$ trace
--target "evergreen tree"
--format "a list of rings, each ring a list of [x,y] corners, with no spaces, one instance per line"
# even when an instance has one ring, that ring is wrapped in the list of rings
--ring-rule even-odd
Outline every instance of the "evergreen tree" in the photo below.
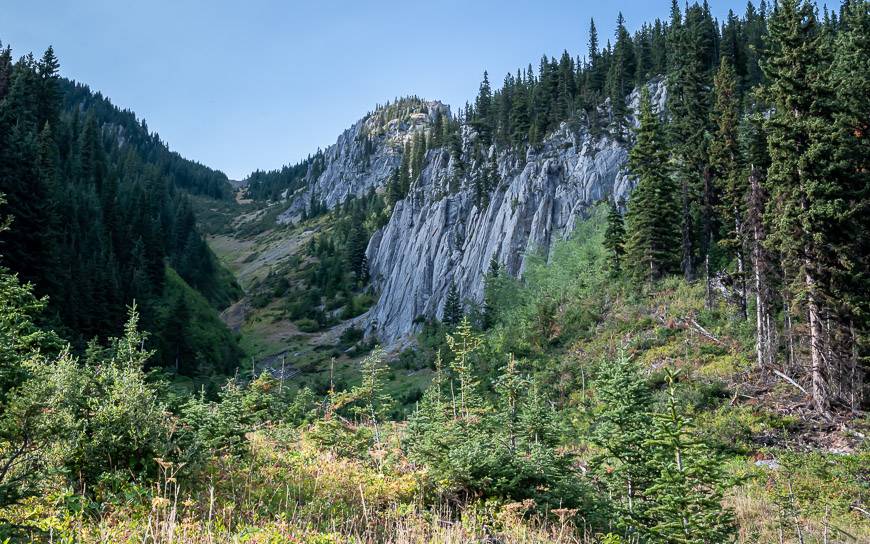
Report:
[[[722,198],[719,208],[719,214],[723,219],[725,234],[721,242],[730,255],[736,260],[736,284],[740,297],[740,316],[747,318],[746,287],[746,268],[744,248],[747,242],[745,229],[746,203],[748,191],[747,180],[741,168],[738,136],[739,108],[736,75],[728,58],[723,56],[714,81],[715,100],[712,123],[716,127],[710,143],[710,159],[712,172],[716,183],[721,189]],[[709,298],[709,273],[708,275],[708,302]]]
[[[519,84],[512,95],[511,124],[511,140],[514,145],[521,145],[525,143],[529,136],[530,125],[529,108],[529,92],[525,85]]]
[[[612,132],[617,141],[623,141],[626,135],[627,125],[626,119],[627,113],[626,97],[631,92],[637,69],[637,61],[635,56],[634,45],[626,28],[622,14],[620,13],[617,20],[616,40],[606,82],[607,92],[610,99]]]
[[[611,201],[607,219],[607,227],[604,237],[604,247],[609,251],[609,262],[611,270],[614,274],[621,272],[623,254],[625,254],[625,234],[624,221],[622,215],[616,205],[616,203]]]
[[[375,428],[377,443],[381,442],[380,432],[377,424],[384,420],[392,407],[393,401],[391,397],[385,390],[385,376],[387,369],[384,364],[384,351],[378,347],[360,363],[360,370],[362,377],[362,382],[351,390],[350,396],[357,405],[353,412],[359,417],[370,422]]]
[[[694,280],[699,234],[697,228],[700,221],[705,221],[705,230],[709,231],[710,219],[700,205],[709,199],[706,194],[709,189],[705,173],[708,161],[704,143],[709,121],[709,89],[711,85],[711,60],[713,44],[708,32],[708,16],[700,5],[694,4],[687,8],[684,21],[680,24],[672,23],[672,54],[669,58],[671,67],[668,77],[668,112],[672,120],[670,124],[670,137],[676,164],[675,173],[680,184],[682,203],[681,223],[682,231],[682,268],[685,279]],[[674,17],[680,17],[677,9]]]
[[[588,62],[586,87],[594,94],[603,92],[606,72],[602,70],[601,53],[599,48],[598,35],[594,19],[590,19],[590,21],[587,62]]]
[[[815,11],[809,2],[786,0],[780,3],[769,21],[768,56],[762,66],[768,82],[766,90],[773,112],[765,124],[771,161],[767,178],[771,199],[771,236],[782,256],[785,268],[794,274],[789,279],[793,293],[800,293],[805,304],[811,361],[812,395],[816,409],[823,414],[829,413],[831,401],[843,395],[852,395],[853,380],[843,384],[842,366],[852,366],[848,356],[837,350],[827,329],[832,326],[849,329],[838,310],[837,278],[851,276],[856,249],[861,246],[861,218],[855,216],[853,203],[866,206],[866,175],[844,175],[840,163],[829,159],[837,153],[837,144],[849,136],[836,129],[835,104],[830,72],[831,56],[823,34],[818,31]],[[857,270],[867,270],[860,263]]]
[[[722,467],[721,456],[696,437],[692,422],[677,403],[675,391],[675,374],[668,369],[668,393],[665,411],[653,415],[653,424],[650,439],[644,441],[644,446],[652,449],[648,463],[655,477],[647,492],[650,501],[646,510],[649,521],[646,530],[651,541],[666,543],[676,542],[698,544],[734,542],[736,535],[733,512],[721,504],[728,483]]]
[[[478,132],[484,143],[490,143],[492,140],[492,129],[494,124],[492,117],[492,92],[488,78],[488,73],[485,71],[475,103],[474,110],[474,114],[471,120],[471,124]]]
[[[834,123],[829,128],[836,143],[835,168],[839,183],[830,196],[838,200],[833,214],[833,226],[829,223],[827,235],[834,246],[835,260],[839,265],[831,269],[831,295],[838,299],[836,322],[838,333],[832,340],[841,358],[839,375],[835,380],[839,395],[854,411],[862,400],[863,378],[868,373],[866,358],[870,345],[870,302],[866,294],[870,289],[870,164],[870,118],[867,113],[870,109],[870,4],[865,0],[852,0],[843,4],[840,20],[840,30],[835,42],[834,61],[831,66],[832,85],[835,90],[835,104]]]
[[[399,169],[394,169],[391,174],[387,183],[386,201],[389,206],[394,207],[397,202],[403,199],[405,195],[403,193],[400,178]]]
[[[36,70],[39,80],[37,96],[36,126],[41,128],[45,126],[56,127],[58,123],[61,95],[58,86],[59,74],[59,61],[55,55],[53,49],[50,45],[36,66]]]
[[[490,329],[496,322],[498,318],[498,310],[496,306],[495,295],[495,285],[500,273],[500,266],[494,254],[490,261],[489,269],[484,278],[484,296],[483,305],[482,328],[486,330]]]
[[[435,459],[444,459],[450,451],[451,439],[449,430],[451,415],[450,405],[445,398],[444,391],[446,380],[440,351],[437,351],[434,363],[435,368],[432,381],[424,393],[414,412],[408,420],[408,437],[407,446],[410,459],[420,462],[431,462]]]
[[[446,297],[442,314],[442,322],[449,327],[455,327],[461,322],[464,316],[464,311],[458,290],[454,282],[451,281]]]
[[[471,325],[467,316],[462,316],[455,328],[455,332],[447,334],[446,341],[453,354],[453,360],[450,366],[452,373],[459,382],[458,391],[459,395],[458,404],[454,403],[456,407],[454,411],[462,418],[466,419],[473,414],[481,412],[483,405],[483,400],[479,392],[479,382],[473,365],[472,356],[482,345],[482,339],[472,331]]]
[[[189,345],[190,325],[190,309],[185,296],[180,293],[163,321],[164,328],[162,336],[163,344],[162,352],[164,360],[164,366],[175,369],[177,373],[187,376],[193,376],[198,369],[195,354]]]
[[[7,95],[11,82],[13,66],[11,47],[7,45],[4,49],[2,46],[2,42],[0,42],[0,101]]]
[[[625,222],[625,239],[626,263],[634,279],[645,282],[654,281],[674,270],[679,245],[676,227],[679,223],[678,207],[675,200],[678,190],[670,176],[667,163],[667,150],[659,119],[652,109],[648,90],[644,88],[641,95],[639,126],[636,132],[636,143],[629,155],[629,169],[638,181],[629,201]]]
[[[649,499],[646,493],[655,475],[648,465],[649,449],[644,445],[653,424],[649,412],[652,406],[652,395],[636,364],[631,361],[623,349],[614,360],[604,362],[599,368],[595,381],[595,390],[599,407],[595,417],[592,438],[604,451],[594,462],[615,503],[616,511],[613,516],[627,534],[635,535],[646,521],[645,513],[646,503]]]
[[[436,111],[431,131],[431,135],[429,140],[430,146],[433,149],[441,147],[444,133],[444,124],[443,115],[440,108]]]

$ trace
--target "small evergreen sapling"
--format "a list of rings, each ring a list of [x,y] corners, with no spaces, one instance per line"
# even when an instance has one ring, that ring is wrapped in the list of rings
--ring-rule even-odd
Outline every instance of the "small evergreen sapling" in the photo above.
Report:
[[[650,485],[652,477],[647,461],[650,452],[644,442],[649,435],[652,422],[649,412],[652,405],[651,392],[638,367],[621,348],[615,360],[604,362],[600,367],[594,384],[600,407],[596,415],[592,437],[594,442],[605,451],[595,459],[595,463],[600,469],[600,475],[613,498],[619,523],[628,534],[636,534],[639,526],[645,521],[646,491]]]
[[[651,450],[647,464],[655,473],[654,481],[647,491],[649,499],[647,514],[649,518],[648,535],[652,542],[692,544],[707,544],[733,542],[736,536],[733,512],[721,504],[728,481],[722,469],[722,458],[695,435],[692,421],[678,404],[675,392],[676,371],[667,370],[668,391],[665,411],[654,414],[651,437],[643,445]]]

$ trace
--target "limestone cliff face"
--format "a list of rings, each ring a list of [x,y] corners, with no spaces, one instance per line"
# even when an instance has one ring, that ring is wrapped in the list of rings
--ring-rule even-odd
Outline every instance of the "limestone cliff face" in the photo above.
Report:
[[[366,251],[374,290],[380,295],[376,305],[360,319],[368,334],[375,335],[388,346],[408,338],[423,317],[440,317],[451,281],[455,282],[465,302],[481,302],[484,279],[491,258],[495,258],[510,275],[522,275],[526,255],[532,251],[546,252],[554,240],[567,236],[589,207],[603,199],[627,199],[634,183],[625,170],[629,146],[605,136],[595,138],[583,128],[565,122],[539,146],[520,152],[491,147],[481,156],[472,158],[476,133],[466,126],[462,129],[463,152],[461,160],[442,148],[428,150],[422,172],[404,199],[395,205],[388,224],[373,234]],[[403,116],[385,123],[371,114],[350,128],[326,152],[326,165],[284,214],[285,221],[299,214],[314,193],[330,208],[343,201],[345,197],[383,186],[394,168],[400,164],[403,144],[415,131],[424,130],[432,123],[434,113],[443,104],[427,103],[427,115]],[[653,103],[662,111],[667,90],[658,79],[649,84]],[[487,170],[495,172],[493,185],[482,199],[474,183]],[[637,108],[638,91],[629,96],[630,107]],[[363,133],[374,139],[365,145]]]
[[[628,157],[628,146],[606,137],[594,138],[583,129],[576,129],[564,123],[537,148],[529,148],[524,155],[492,148],[482,161],[495,165],[498,180],[495,188],[483,202],[476,202],[473,180],[477,172],[474,164],[457,189],[451,192],[451,179],[455,180],[457,164],[443,148],[429,151],[424,169],[407,198],[396,204],[389,223],[371,237],[367,252],[373,284],[380,297],[367,316],[368,332],[377,336],[386,344],[395,343],[412,333],[422,317],[441,316],[450,282],[455,282],[463,299],[469,302],[481,302],[483,293],[484,276],[493,257],[511,275],[522,275],[526,255],[533,251],[546,252],[553,241],[569,235],[577,219],[582,217],[588,208],[603,199],[626,199],[634,184],[624,168]],[[649,84],[653,102],[661,112],[665,101],[665,87],[659,80]],[[463,139],[467,147],[475,135],[467,130]],[[631,107],[637,108],[638,92],[630,97]]]

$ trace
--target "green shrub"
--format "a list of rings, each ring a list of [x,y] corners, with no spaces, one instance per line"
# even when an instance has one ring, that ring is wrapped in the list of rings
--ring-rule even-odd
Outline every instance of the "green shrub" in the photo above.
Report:
[[[313,319],[308,318],[304,318],[298,320],[295,322],[300,331],[309,333],[318,332],[321,328],[321,324],[317,321]]]
[[[342,345],[349,346],[363,339],[364,334],[363,330],[356,327],[347,327],[342,333],[339,340]]]
[[[111,340],[107,349],[92,343],[89,347],[83,364],[67,353],[41,368],[41,390],[45,397],[44,402],[51,408],[50,427],[56,440],[51,447],[51,455],[71,481],[81,488],[97,492],[94,485],[108,473],[126,474],[126,477],[153,474],[156,467],[153,459],[168,454],[170,422],[166,407],[160,402],[154,385],[147,382],[143,368],[151,353],[143,350],[143,335],[137,331],[138,316],[133,309],[123,337]]]

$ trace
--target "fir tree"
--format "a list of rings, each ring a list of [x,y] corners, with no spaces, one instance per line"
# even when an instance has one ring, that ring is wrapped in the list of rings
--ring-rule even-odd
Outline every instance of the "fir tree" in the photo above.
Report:
[[[474,114],[471,120],[471,124],[478,132],[482,140],[486,143],[491,143],[493,122],[492,115],[492,93],[488,77],[488,73],[484,71],[483,78],[480,87],[478,95],[475,101]]]
[[[781,1],[770,20],[767,46],[769,54],[762,66],[768,81],[766,92],[774,111],[765,124],[771,161],[767,177],[772,206],[771,236],[782,256],[786,270],[795,271],[790,280],[792,292],[801,294],[806,306],[811,363],[812,395],[816,410],[826,415],[839,390],[850,395],[851,383],[844,388],[840,377],[841,365],[851,365],[831,342],[831,335],[825,331],[829,324],[844,327],[837,310],[835,278],[848,276],[855,249],[860,246],[859,218],[853,215],[853,199],[864,192],[866,201],[866,184],[853,184],[859,178],[844,175],[838,163],[829,159],[837,154],[837,143],[846,135],[835,130],[834,90],[830,78],[831,55],[823,33],[818,32],[815,12],[811,4],[794,0]]]
[[[600,93],[603,89],[605,81],[605,73],[602,69],[601,62],[601,53],[599,48],[598,35],[594,20],[590,18],[588,49],[587,60],[588,64],[587,73],[587,87],[593,94]]]
[[[676,166],[675,171],[681,188],[682,268],[684,277],[691,282],[695,277],[695,261],[697,257],[698,237],[697,226],[701,220],[711,221],[699,204],[707,200],[706,192],[709,188],[704,175],[707,162],[704,143],[709,121],[710,60],[713,45],[707,33],[708,16],[698,4],[687,7],[684,21],[679,25],[677,20],[672,25],[672,55],[669,60],[671,66],[668,77],[668,112],[672,120],[669,126],[671,139]],[[679,18],[680,11],[676,10],[675,17]]]
[[[435,355],[433,378],[414,412],[408,420],[408,452],[411,459],[421,462],[431,462],[435,459],[442,459],[448,454],[451,443],[449,429],[451,414],[451,408],[445,397],[444,390],[446,381],[440,350]]]
[[[645,520],[646,490],[651,484],[654,474],[647,465],[649,450],[644,444],[653,423],[649,413],[652,403],[652,395],[636,364],[631,361],[623,349],[614,360],[604,362],[599,368],[595,381],[595,390],[599,405],[592,434],[593,439],[605,452],[595,459],[600,474],[616,503],[615,517],[628,534],[636,534]]]
[[[722,467],[722,457],[696,437],[691,420],[677,403],[675,391],[675,374],[668,369],[668,392],[666,410],[653,415],[653,424],[650,438],[643,444],[652,451],[647,462],[655,477],[646,494],[650,499],[646,512],[649,519],[646,531],[653,542],[675,542],[698,544],[733,542],[736,536],[733,512],[721,504],[728,483]]]
[[[622,259],[625,252],[625,234],[624,221],[622,215],[616,205],[616,203],[611,201],[607,219],[607,227],[604,237],[604,247],[609,251],[609,262],[611,270],[614,274],[620,273],[622,266]]]
[[[831,195],[835,200],[833,216],[828,224],[827,236],[834,249],[836,265],[829,269],[831,276],[829,292],[838,301],[835,320],[837,332],[832,340],[841,360],[836,382],[839,395],[854,411],[862,400],[863,378],[868,372],[867,363],[862,370],[861,358],[866,356],[870,342],[870,297],[865,296],[870,289],[870,147],[870,74],[870,4],[865,0],[851,0],[842,6],[839,31],[834,44],[834,61],[831,66],[831,83],[835,91],[834,123],[828,129],[836,144],[834,166],[839,182]],[[819,161],[828,159],[819,155]]]
[[[641,95],[639,126],[636,132],[637,141],[629,155],[629,169],[638,181],[629,201],[625,224],[626,233],[625,238],[626,263],[635,280],[646,282],[654,281],[673,271],[679,246],[678,237],[679,214],[675,196],[679,192],[669,174],[666,146],[659,119],[652,109],[648,90],[644,88]]]
[[[482,338],[473,332],[468,316],[463,316],[452,334],[448,334],[446,338],[447,343],[453,354],[453,360],[450,367],[453,374],[459,382],[459,398],[454,411],[462,418],[466,419],[471,415],[482,409],[483,401],[478,390],[479,384],[473,364],[472,355],[482,346]]]
[[[356,405],[353,411],[358,417],[371,423],[375,428],[375,439],[379,444],[381,440],[378,424],[383,421],[393,406],[393,399],[385,390],[385,376],[387,369],[384,364],[384,351],[378,347],[360,363],[361,383],[350,391],[350,396]]]
[[[722,196],[718,214],[724,219],[723,223],[725,234],[721,242],[725,248],[736,261],[736,284],[740,297],[740,316],[747,318],[746,287],[746,268],[744,247],[746,243],[745,222],[745,209],[748,191],[747,180],[741,168],[738,135],[739,109],[736,75],[727,57],[723,57],[718,71],[714,79],[714,88],[715,100],[712,123],[716,127],[710,143],[710,159],[712,172],[716,183],[721,189]],[[708,303],[710,298],[709,273],[708,275]]]
[[[442,314],[443,315],[442,322],[449,327],[455,327],[461,322],[464,316],[464,311],[458,290],[454,282],[451,281],[446,297]]]
[[[634,46],[626,28],[622,14],[620,13],[617,20],[616,39],[612,59],[607,77],[607,89],[611,107],[611,121],[614,137],[619,141],[623,141],[626,135],[626,120],[627,112],[626,97],[631,91],[637,68]]]
[[[494,255],[490,261],[489,269],[485,275],[484,280],[484,297],[483,304],[482,327],[485,330],[490,329],[496,322],[498,318],[498,310],[496,306],[495,293],[495,283],[499,276],[500,270],[500,266]]]
[[[387,181],[386,201],[389,206],[394,207],[397,202],[403,199],[405,195],[402,190],[399,169],[394,169],[389,178],[388,183]]]
[[[513,94],[511,114],[511,140],[514,145],[522,145],[528,140],[530,127],[529,104],[529,92],[524,85],[519,85]]]

